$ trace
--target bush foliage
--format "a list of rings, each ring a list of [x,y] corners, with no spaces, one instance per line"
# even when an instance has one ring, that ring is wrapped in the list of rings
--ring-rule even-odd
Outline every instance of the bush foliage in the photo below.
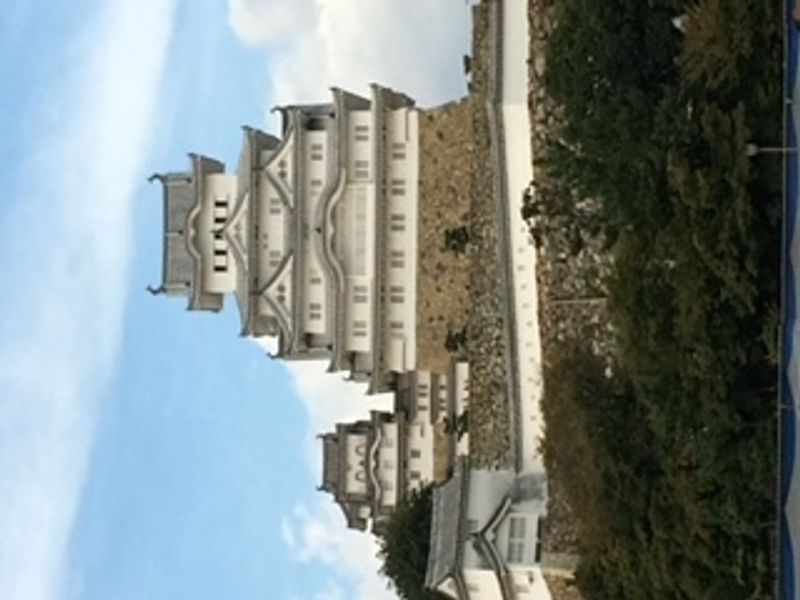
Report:
[[[648,0],[554,0],[557,26],[547,44],[545,87],[560,107],[564,127],[547,150],[547,176],[601,205],[599,223],[615,265],[606,286],[616,338],[613,375],[608,378],[603,361],[573,343],[563,346],[545,374],[549,454],[564,469],[580,525],[584,558],[578,579],[587,598],[763,598],[772,594],[775,479],[776,353],[782,165],[776,156],[747,156],[746,144],[779,145],[781,138],[781,3],[758,0]]]
[[[428,486],[419,491],[415,491],[399,505],[387,524],[381,543],[379,557],[382,561],[381,573],[390,579],[399,597],[405,600],[445,600],[447,596],[424,589],[424,583],[430,544],[429,540],[432,511],[432,487]]]

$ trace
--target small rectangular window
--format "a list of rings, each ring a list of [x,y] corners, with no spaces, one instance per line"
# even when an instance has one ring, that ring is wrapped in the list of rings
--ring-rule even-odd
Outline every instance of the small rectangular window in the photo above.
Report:
[[[323,282],[322,281],[321,277],[317,276],[312,276],[310,279],[310,284],[313,285],[319,285]]]
[[[369,167],[369,162],[366,160],[355,160],[354,162],[356,170],[357,169],[368,169]]]
[[[322,161],[323,157],[324,156],[320,153],[311,153],[311,160],[314,161],[319,162],[317,161]]]
[[[357,338],[363,338],[367,337],[367,332],[363,330],[354,330],[353,332],[353,336]]]
[[[271,215],[280,215],[281,213],[282,212],[280,207],[271,207],[269,211]]]
[[[214,203],[214,207],[223,209],[227,208],[227,200],[225,199],[216,199]]]
[[[223,216],[215,216],[214,219],[214,224],[217,225],[224,225],[227,219]]]
[[[524,541],[515,541],[510,539],[508,543],[507,562],[511,564],[523,564],[525,547]]]
[[[412,470],[411,472],[410,470],[409,476],[411,480],[418,480],[422,477],[419,471],[416,471]]]
[[[514,517],[512,516],[509,521],[509,536],[512,538],[517,538],[524,539],[526,531],[526,521],[525,517]]]
[[[368,323],[364,320],[355,320],[353,323],[353,327],[356,329],[366,329]]]
[[[215,249],[214,252],[215,256],[220,256],[222,257],[227,256],[227,251],[224,249]]]
[[[324,182],[320,179],[316,178],[311,180],[311,187],[313,188],[317,188],[322,187],[323,183]]]
[[[321,320],[321,313],[317,312],[311,312],[309,315],[309,319],[312,320]]]
[[[214,271],[217,272],[226,272],[227,270],[227,265],[214,265]]]
[[[395,223],[390,226],[390,231],[393,232],[404,232],[405,230],[405,225],[401,223]]]
[[[360,303],[358,304],[367,303],[368,301],[368,296],[364,294],[354,294],[353,299],[354,303]]]
[[[403,322],[401,321],[390,321],[390,329],[394,331],[401,331],[403,328]]]
[[[390,302],[394,304],[400,304],[404,303],[404,296],[400,295],[391,295],[390,298]]]
[[[410,457],[413,458],[420,458],[421,456],[421,451],[418,449],[411,449],[410,452]]]

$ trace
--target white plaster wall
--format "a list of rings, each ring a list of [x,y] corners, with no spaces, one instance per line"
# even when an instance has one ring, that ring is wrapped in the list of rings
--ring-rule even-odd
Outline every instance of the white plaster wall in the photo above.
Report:
[[[495,546],[508,565],[515,565],[525,567],[533,565],[535,560],[536,538],[537,521],[541,513],[523,513],[517,512],[512,508],[503,520],[497,527],[496,532]],[[511,562],[508,552],[509,532],[509,525],[512,517],[515,519],[522,519],[524,524],[525,536],[525,540],[523,558],[519,561]]]
[[[338,209],[336,226],[337,238],[337,251],[345,272],[346,293],[345,320],[346,349],[353,351],[367,352],[371,351],[372,309],[374,298],[373,278],[375,210],[374,186],[363,183],[347,185]],[[367,302],[361,303],[355,302],[359,286],[367,296]],[[358,336],[354,333],[356,321],[366,324],[364,328],[357,328],[365,334]]]
[[[537,256],[526,225],[522,218],[522,194],[533,178],[530,117],[527,99],[529,86],[528,73],[529,34],[528,27],[528,3],[521,0],[504,1],[502,31],[503,57],[502,117],[505,136],[505,158],[508,198],[511,255],[517,324],[514,334],[519,361],[520,389],[520,419],[522,443],[522,471],[542,472],[544,467],[539,448],[543,433],[543,418],[541,414],[541,357],[536,274]]]
[[[204,193],[201,201],[202,205],[197,220],[197,227],[195,241],[202,258],[202,286],[205,291],[217,293],[226,293],[231,292],[235,289],[236,281],[236,262],[225,239],[215,240],[213,232],[222,230],[226,225],[215,222],[215,218],[227,220],[231,215],[236,196],[237,186],[237,178],[235,174],[220,174],[207,175],[204,180]],[[214,270],[215,258],[215,249],[224,249],[226,253],[225,261],[227,265],[225,272],[218,272]],[[225,202],[225,208],[216,207],[215,203],[220,201]]]
[[[258,185],[257,209],[258,219],[255,239],[258,255],[257,260],[258,270],[256,287],[259,287],[267,282],[278,267],[276,261],[280,261],[285,255],[288,241],[286,237],[286,221],[289,217],[289,213],[282,201],[277,190],[265,174],[260,174]]]
[[[345,437],[346,441],[347,474],[345,480],[345,491],[349,494],[366,494],[367,490],[366,455],[367,450],[367,436],[362,434],[349,434]]]
[[[433,481],[434,467],[433,429],[429,423],[417,422],[407,425],[407,432],[406,460],[408,465],[407,478],[409,490],[418,489],[424,485]],[[412,481],[411,474],[412,470],[420,474],[418,479]],[[419,452],[419,457],[413,457],[414,451]]]
[[[416,109],[405,108],[387,112],[385,116],[386,135],[383,152],[385,159],[384,170],[385,176],[386,222],[380,225],[384,229],[386,254],[383,258],[387,289],[384,317],[384,350],[389,368],[399,372],[413,370],[416,365],[416,284],[418,233],[419,139],[418,113]],[[404,253],[404,267],[392,267],[392,251]],[[402,291],[403,303],[390,302],[390,293],[393,288]],[[403,215],[403,231],[396,231],[399,221],[392,219],[392,215]],[[402,329],[392,328],[391,322],[402,322]]]
[[[512,567],[510,568],[517,600],[545,600],[551,597],[549,590],[547,586],[540,568],[536,567],[526,568],[520,568]]]
[[[478,528],[482,528],[492,516],[510,490],[514,480],[514,474],[509,470],[483,470],[471,469],[470,473],[469,490],[469,500],[467,510],[467,518],[477,521]]]
[[[381,500],[381,507],[392,507],[396,506],[398,496],[397,481],[397,471],[400,467],[399,447],[398,443],[399,435],[399,428],[397,423],[381,423],[381,444],[378,455],[379,461],[379,478],[381,482],[383,492]]]
[[[294,164],[294,149],[296,137],[295,129],[291,129],[284,145],[275,153],[267,167],[267,169],[273,177],[276,182],[281,186],[290,199],[290,204],[294,204],[292,200],[294,183],[292,179]]]
[[[453,370],[454,402],[454,413],[457,419],[469,408],[469,366],[467,362],[459,362],[454,365]],[[459,456],[467,456],[469,453],[469,431],[456,440],[456,454]]]
[[[469,600],[502,600],[502,593],[498,582],[494,572],[490,570],[464,569],[463,576],[467,587]]]
[[[319,260],[314,238],[321,235],[314,230],[314,219],[326,181],[327,167],[329,157],[327,141],[328,135],[327,131],[307,131],[303,137],[303,162],[301,170],[303,178],[302,186],[304,197],[303,232],[303,244],[305,260],[303,279],[304,288],[303,325],[306,332],[317,334],[324,334],[326,330],[328,305],[325,291],[324,272]],[[322,154],[322,160],[312,160],[312,155]],[[318,153],[314,148],[322,148]]]

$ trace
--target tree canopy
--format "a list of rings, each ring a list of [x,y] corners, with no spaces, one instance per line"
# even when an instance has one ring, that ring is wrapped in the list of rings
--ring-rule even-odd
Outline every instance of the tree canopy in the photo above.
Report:
[[[430,542],[430,529],[432,512],[432,486],[428,486],[419,491],[413,492],[409,497],[399,504],[387,524],[382,538],[379,556],[383,562],[381,572],[390,579],[399,596],[405,600],[442,600],[447,596],[424,589],[424,585]]]
[[[601,205],[594,228],[606,235],[613,269],[605,285],[615,337],[612,378],[606,377],[600,360],[573,343],[566,343],[544,377],[550,450],[570,464],[571,494],[580,523],[583,560],[578,579],[587,598],[761,598],[771,594],[774,563],[776,364],[781,196],[781,164],[774,156],[748,157],[747,143],[774,145],[782,140],[780,4],[743,0],[648,0],[554,0],[556,26],[546,48],[546,89],[559,108],[563,122],[546,151],[546,175],[574,193],[548,199],[546,206],[588,198]],[[574,214],[579,207],[548,208],[557,215]],[[557,430],[573,428],[568,442],[558,442]],[[682,32],[672,21],[683,14]]]

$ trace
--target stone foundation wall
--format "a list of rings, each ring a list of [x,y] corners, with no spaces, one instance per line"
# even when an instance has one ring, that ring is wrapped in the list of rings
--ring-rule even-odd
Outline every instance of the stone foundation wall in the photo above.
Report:
[[[422,112],[421,116],[420,147],[419,249],[417,291],[417,358],[418,368],[437,373],[447,373],[452,359],[459,354],[444,347],[448,332],[460,331],[467,323],[470,301],[470,257],[468,252],[459,253],[445,248],[446,232],[468,226],[472,192],[471,178],[473,139],[471,102],[467,98]]]
[[[475,142],[472,164],[472,204],[470,230],[472,242],[471,299],[467,343],[467,353],[470,366],[470,411],[469,416],[470,454],[473,465],[481,467],[511,467],[513,463],[507,380],[507,370],[503,321],[503,289],[501,265],[501,241],[494,194],[488,105],[488,92],[490,60],[489,43],[489,3],[485,1],[473,8],[472,100],[473,104],[473,131]]]

